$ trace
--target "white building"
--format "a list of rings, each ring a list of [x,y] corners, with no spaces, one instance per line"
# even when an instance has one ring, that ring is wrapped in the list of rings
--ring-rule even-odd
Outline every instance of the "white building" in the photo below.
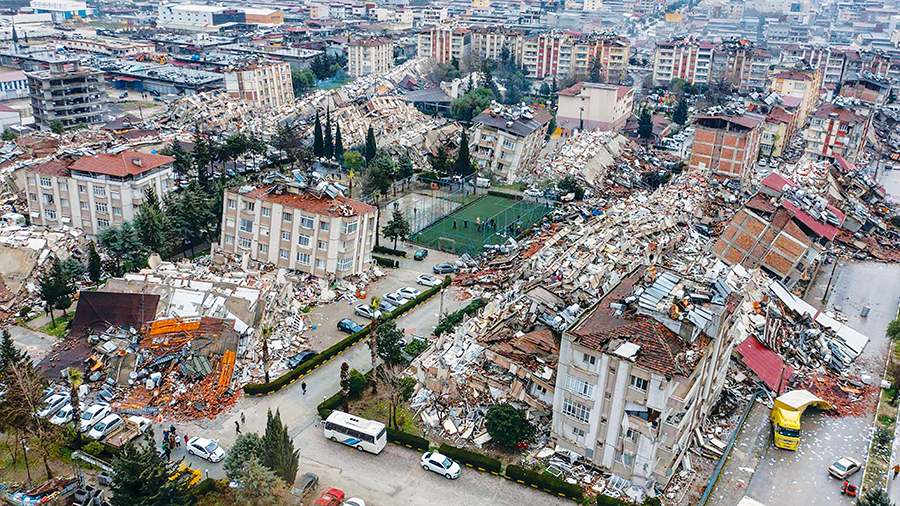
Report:
[[[393,41],[388,38],[366,38],[352,40],[347,44],[348,54],[348,72],[354,78],[374,73],[382,73],[393,67]]]
[[[475,117],[472,121],[475,129],[469,141],[471,155],[482,170],[489,171],[503,178],[509,183],[514,182],[518,174],[536,162],[547,129],[552,116],[543,109],[507,109],[497,105],[497,109],[487,110]]]
[[[4,131],[11,126],[19,126],[22,124],[20,112],[4,104],[0,104],[0,132]]]
[[[18,69],[0,68],[0,101],[12,100],[24,98],[28,97],[28,92],[27,79],[24,71]]]
[[[294,95],[291,77],[291,67],[289,62],[259,62],[227,71],[225,75],[226,90],[230,96],[242,99],[259,107],[267,108],[272,107],[280,107],[294,102]]]
[[[557,126],[567,130],[581,129],[585,130],[616,131],[621,130],[632,113],[634,98],[634,91],[633,87],[585,82],[581,82],[558,92]]]
[[[78,18],[85,18],[93,14],[94,10],[87,7],[86,2],[81,2],[69,0],[31,0],[30,7],[35,13],[42,14],[50,13],[53,19],[58,22]]]
[[[164,28],[179,29],[195,31],[216,31],[223,26],[227,26],[230,23],[243,23],[246,19],[244,13],[237,9],[214,5],[179,4],[161,3],[159,7],[157,25]]]

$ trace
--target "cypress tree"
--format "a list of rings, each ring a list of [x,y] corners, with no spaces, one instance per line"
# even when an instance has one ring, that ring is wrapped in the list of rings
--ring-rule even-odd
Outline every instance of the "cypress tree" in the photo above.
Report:
[[[336,129],[334,145],[334,157],[340,162],[342,159],[344,152],[341,135],[340,126],[336,121]]]
[[[101,259],[97,251],[95,243],[92,240],[89,245],[88,260],[88,271],[89,277],[93,283],[99,283],[101,279],[102,269]]]
[[[464,129],[461,134],[460,145],[457,159],[454,165],[454,174],[465,177],[473,173],[474,169],[472,166],[469,150],[467,133]]]
[[[332,133],[332,129],[330,117],[330,107],[326,113],[326,125],[324,137],[324,154],[325,158],[331,158],[334,154],[334,149]]]
[[[261,464],[270,469],[286,483],[293,483],[296,477],[298,466],[299,450],[295,450],[287,429],[282,423],[279,410],[274,416],[269,409],[267,417],[266,431],[262,439]]]
[[[324,153],[324,148],[322,127],[318,111],[317,110],[316,114],[314,130],[314,144],[313,148],[314,154],[317,158],[321,158]]]
[[[368,166],[375,157],[377,153],[377,146],[375,138],[374,133],[373,127],[370,125],[368,129],[366,138],[365,155],[366,163]]]

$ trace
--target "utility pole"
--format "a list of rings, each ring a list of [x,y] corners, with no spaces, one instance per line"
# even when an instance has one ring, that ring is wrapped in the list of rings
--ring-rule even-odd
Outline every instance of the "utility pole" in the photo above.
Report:
[[[27,457],[27,449],[25,445],[26,441],[23,437],[20,441],[23,449],[23,455],[28,478],[29,487],[32,481],[29,465]]]
[[[839,259],[835,256],[832,270],[826,288],[825,292],[823,293],[822,302],[823,304],[826,303],[828,294]]]

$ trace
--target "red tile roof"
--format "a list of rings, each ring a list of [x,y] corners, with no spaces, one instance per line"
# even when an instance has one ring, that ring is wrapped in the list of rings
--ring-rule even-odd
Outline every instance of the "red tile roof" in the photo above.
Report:
[[[29,166],[28,170],[37,174],[46,175],[67,176],[69,173],[69,167],[74,162],[70,159],[65,158],[61,159],[56,159]]]
[[[787,186],[796,187],[797,184],[776,172],[772,172],[761,181],[762,185],[780,192]]]
[[[833,113],[837,114],[837,119],[845,123],[864,123],[866,118],[856,113],[850,109],[839,106],[832,103],[828,103],[821,106],[812,113],[814,117],[826,119]]]
[[[776,108],[767,116],[766,120],[774,123],[775,122],[790,124],[793,120],[793,116],[782,108]]]
[[[300,194],[288,193],[276,194],[271,192],[272,187],[262,187],[242,195],[246,198],[256,198],[316,214],[337,217],[343,216],[340,211],[340,206],[345,205],[351,208],[354,216],[367,214],[376,210],[374,206],[352,199],[340,195],[334,199],[326,197],[320,197],[311,193],[304,193]]]
[[[112,176],[123,177],[130,175],[138,175],[175,161],[173,157],[143,153],[136,151],[127,150],[115,155],[107,154],[90,155],[81,158],[71,165],[71,170],[75,170]]]
[[[817,220],[787,200],[783,200],[781,203],[782,206],[792,212],[799,221],[817,235],[833,241],[838,229],[832,225]]]

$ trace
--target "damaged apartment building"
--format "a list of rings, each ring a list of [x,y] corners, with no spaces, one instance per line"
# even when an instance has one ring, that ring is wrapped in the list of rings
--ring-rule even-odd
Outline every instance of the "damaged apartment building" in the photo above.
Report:
[[[552,439],[560,446],[579,455],[590,464],[645,488],[666,487],[689,448],[692,435],[713,407],[724,385],[734,342],[731,329],[741,297],[724,279],[694,280],[654,266],[640,267],[620,280],[611,279],[609,285],[614,287],[564,332],[560,348],[553,405]]]

